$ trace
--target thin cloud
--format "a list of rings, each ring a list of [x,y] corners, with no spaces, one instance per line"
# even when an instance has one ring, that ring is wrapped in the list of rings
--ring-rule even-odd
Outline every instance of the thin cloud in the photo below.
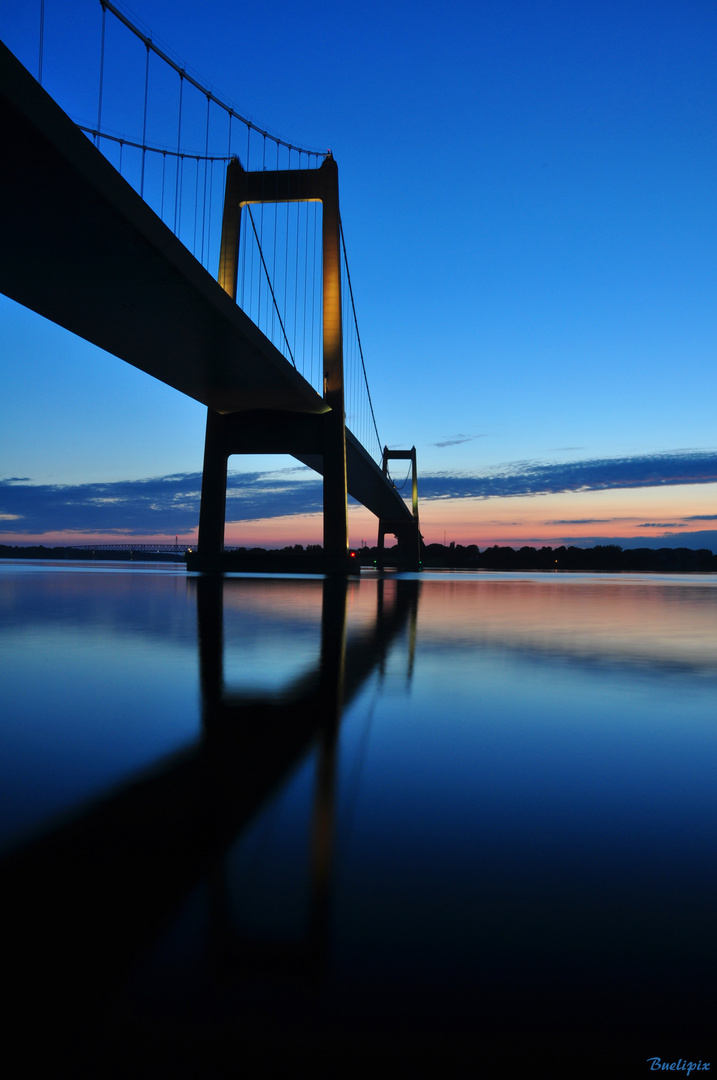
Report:
[[[583,525],[594,524],[613,523],[619,521],[628,521],[634,519],[621,517],[608,517],[610,518],[588,519],[560,519],[545,521],[544,524],[552,526],[559,525],[565,526],[568,525]]]
[[[444,440],[430,444],[430,445],[441,448],[467,443],[476,439],[486,437],[486,434],[477,434],[473,435],[461,434],[451,436],[447,436]]]
[[[649,522],[637,525],[637,528],[672,528],[677,527],[679,523],[675,522],[665,523]]]

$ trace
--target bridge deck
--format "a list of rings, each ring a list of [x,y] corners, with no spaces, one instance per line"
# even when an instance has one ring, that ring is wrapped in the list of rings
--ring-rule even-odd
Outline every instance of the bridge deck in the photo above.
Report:
[[[0,175],[0,291],[23,305],[222,414],[262,409],[318,414],[328,411],[324,400],[289,363],[6,48],[0,42],[0,138],[7,151]],[[408,508],[358,441],[347,431],[348,492],[380,517],[410,521]],[[306,461],[322,472],[320,458]]]

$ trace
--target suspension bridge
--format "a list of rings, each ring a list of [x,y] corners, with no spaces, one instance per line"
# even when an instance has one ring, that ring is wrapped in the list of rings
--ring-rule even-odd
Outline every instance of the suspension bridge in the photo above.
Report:
[[[108,0],[99,0],[98,72],[93,123],[75,123],[42,85],[48,46],[41,19],[36,79],[4,45],[0,45],[0,134],[8,151],[0,179],[1,292],[208,407],[196,566],[225,568],[224,540],[228,457],[238,453],[287,453],[323,476],[323,558],[326,571],[349,571],[348,494],[377,516],[380,553],[387,533],[396,536],[398,563],[405,569],[421,568],[415,450],[389,450],[379,439],[360,338],[339,207],[338,167],[331,154],[289,144],[247,120]],[[390,478],[389,461],[406,458],[413,481],[410,509]],[[130,44],[140,51],[139,90],[131,119],[121,112],[132,97],[126,51]],[[125,52],[113,62],[113,41],[121,33]]]

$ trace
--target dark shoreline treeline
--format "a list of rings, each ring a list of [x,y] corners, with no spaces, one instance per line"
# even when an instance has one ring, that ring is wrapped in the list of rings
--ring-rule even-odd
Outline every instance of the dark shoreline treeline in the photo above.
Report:
[[[494,545],[481,551],[477,545],[431,544],[424,546],[422,564],[425,569],[452,569],[516,571],[669,572],[717,572],[717,555],[708,549],[670,548],[646,548],[624,549],[617,545],[598,545],[586,548],[560,546],[536,548],[525,546],[518,549]],[[69,547],[19,546],[0,545],[0,558],[45,559],[58,560],[185,561],[185,549],[181,546],[172,551],[151,551],[140,549],[81,549]],[[243,548],[231,549],[238,563],[246,563],[247,570],[257,567],[281,570],[316,558],[322,551],[321,545],[294,545],[283,549]],[[367,546],[356,550],[357,565],[365,567],[375,566],[378,548]],[[387,549],[385,564],[391,566],[391,549]]]
[[[442,568],[551,571],[633,572],[638,571],[667,572],[717,572],[717,557],[709,549],[667,548],[654,549],[646,548],[624,549],[618,545],[600,545],[584,548],[569,546],[533,548],[525,546],[518,549],[495,546],[480,551],[476,545],[451,545],[432,544],[426,546],[423,564],[425,568]]]
[[[0,545],[0,558],[25,559],[72,560],[123,561],[168,561],[185,562],[185,547],[181,546],[175,551],[146,551],[139,549],[108,549],[99,547],[95,550],[60,546],[54,547],[46,547],[42,545],[30,546],[12,546]]]

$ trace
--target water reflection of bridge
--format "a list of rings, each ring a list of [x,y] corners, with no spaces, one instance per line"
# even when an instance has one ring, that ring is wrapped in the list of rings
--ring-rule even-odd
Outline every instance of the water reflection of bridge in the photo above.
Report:
[[[6,917],[3,956],[6,984],[14,985],[17,1020],[58,1017],[58,1029],[86,1027],[90,1016],[97,1016],[189,892],[209,874],[215,879],[224,854],[269,797],[282,786],[315,746],[318,750],[312,827],[311,906],[304,942],[292,948],[270,943],[260,949],[234,940],[215,911],[214,958],[237,974],[237,965],[288,963],[296,971],[321,972],[327,939],[337,737],[342,713],[374,672],[381,669],[396,641],[408,631],[411,655],[419,585],[410,581],[376,582],[375,619],[357,636],[347,641],[347,592],[362,587],[341,578],[323,580],[318,663],[275,696],[227,692],[223,674],[225,592],[247,583],[206,576],[188,583],[196,591],[202,700],[202,734],[198,743],[90,806],[73,819],[9,855],[0,867]]]

